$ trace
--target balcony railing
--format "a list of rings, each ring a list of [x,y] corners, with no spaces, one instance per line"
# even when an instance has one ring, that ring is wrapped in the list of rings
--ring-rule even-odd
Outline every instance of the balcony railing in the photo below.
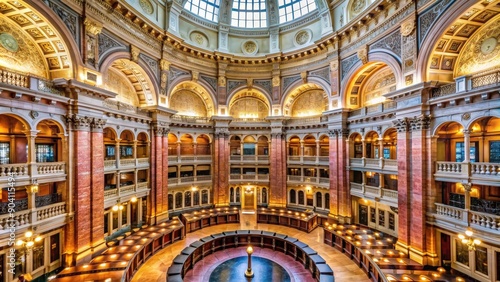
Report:
[[[364,168],[382,169],[386,170],[397,171],[398,168],[396,159],[386,159],[380,158],[382,159],[374,158],[350,158],[349,160],[351,168],[357,168],[355,167]]]
[[[10,232],[11,231],[9,227],[11,223],[15,223],[15,230],[44,222],[46,222],[39,226],[43,228],[50,228],[60,226],[65,223],[65,218],[60,216],[66,214],[66,202],[61,202],[37,208],[21,210],[12,214],[9,213],[0,215],[0,234],[3,233]],[[55,217],[59,217],[59,220],[54,221]]]
[[[0,182],[8,181],[8,178],[12,176],[16,180],[29,180],[29,177],[45,178],[60,177],[66,177],[66,162],[48,162],[46,163],[19,164],[6,164],[0,165]]]
[[[269,181],[269,174],[230,174],[230,181],[244,180],[245,181],[261,181],[265,182]]]
[[[393,101],[386,101],[386,102],[378,104],[360,108],[349,112],[349,117],[363,116],[366,115],[378,113],[389,112],[394,111],[396,108],[396,103]]]
[[[330,184],[329,178],[327,177],[307,176],[289,175],[287,176],[287,180],[288,182],[292,182],[317,185],[327,188]]]
[[[458,225],[461,226],[460,229],[466,228],[469,226],[475,229],[485,231],[497,236],[500,229],[500,215],[491,214],[475,211],[463,209],[439,203],[435,203],[436,209],[435,217],[436,221],[445,222],[450,225],[454,227]]]
[[[269,162],[269,156],[267,155],[231,155],[230,157],[230,161],[237,162]]]
[[[350,182],[350,191],[352,195],[364,198],[373,199],[377,198],[388,201],[392,203],[397,203],[398,199],[398,191],[389,189],[366,185],[365,184]]]
[[[457,177],[459,181],[460,180],[467,180],[469,183],[469,178],[473,180],[490,181],[494,181],[496,182],[500,180],[500,164],[496,163],[472,162],[457,162],[437,161],[435,164],[435,178],[438,180],[447,180],[457,182]]]
[[[327,156],[288,156],[288,163],[291,164],[305,164],[303,163],[310,164],[315,164],[328,165],[329,161],[329,157]]]

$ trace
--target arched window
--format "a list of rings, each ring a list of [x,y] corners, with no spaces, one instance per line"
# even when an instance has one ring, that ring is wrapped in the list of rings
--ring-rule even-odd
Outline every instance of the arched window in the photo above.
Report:
[[[330,199],[329,193],[326,193],[324,199],[325,197],[325,203],[324,207],[325,209],[329,209],[330,207],[330,201],[329,197]]]
[[[208,204],[209,200],[208,202],[208,190],[203,190],[202,193],[202,205],[204,204]]]
[[[199,191],[195,191],[193,194],[193,205],[196,206],[200,205],[200,195]]]
[[[304,192],[302,191],[298,191],[298,204],[300,205],[304,205]]]
[[[168,209],[171,210],[174,208],[173,203],[173,196],[172,194],[168,194]]]
[[[262,203],[266,204],[267,202],[267,190],[266,188],[262,188]]]
[[[175,199],[175,208],[182,208],[182,194],[183,193],[179,192],[177,194],[176,192]]]
[[[192,205],[191,202],[191,193],[192,192],[188,191],[186,193],[185,191],[184,203],[184,207],[190,207]]]
[[[289,193],[290,193],[290,203],[295,204],[296,204],[296,191],[293,189],[291,189]]]
[[[322,200],[322,194],[321,192],[317,192],[316,195],[316,207],[322,208],[323,207]]]
[[[230,189],[230,202],[234,202],[234,189],[232,186]]]
[[[240,201],[240,187],[237,187],[236,190],[236,197],[235,202],[239,203]]]

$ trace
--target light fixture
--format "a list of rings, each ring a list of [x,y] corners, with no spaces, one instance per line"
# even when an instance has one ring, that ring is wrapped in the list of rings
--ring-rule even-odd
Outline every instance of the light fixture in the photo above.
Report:
[[[24,236],[25,237],[24,240],[22,239],[17,240],[16,245],[19,246],[24,246],[28,249],[31,249],[34,245],[36,242],[40,242],[42,239],[43,238],[38,235],[34,235],[33,231],[27,231]]]
[[[137,196],[136,198],[135,196],[131,198],[130,201],[133,203],[137,202]]]
[[[32,182],[30,186],[30,189],[31,193],[38,193],[39,189],[38,183],[36,178],[34,178],[33,177]]]
[[[113,211],[118,211],[119,208],[118,205],[114,205],[112,208]]]
[[[476,246],[481,244],[481,241],[478,239],[474,239],[472,238],[473,234],[473,232],[469,227],[465,232],[465,237],[462,233],[457,236],[461,239],[462,243],[467,245],[469,251],[474,251],[476,248]]]
[[[191,188],[192,191],[196,191],[199,189],[197,187],[193,186]]]

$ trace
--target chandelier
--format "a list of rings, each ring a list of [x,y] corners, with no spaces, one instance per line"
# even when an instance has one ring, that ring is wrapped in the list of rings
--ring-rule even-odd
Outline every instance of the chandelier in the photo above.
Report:
[[[473,236],[473,232],[469,227],[465,232],[465,237],[463,234],[459,234],[458,236],[460,240],[461,238],[462,243],[467,245],[469,251],[475,251],[477,245],[481,244],[481,241],[477,239],[473,239],[472,236]]]

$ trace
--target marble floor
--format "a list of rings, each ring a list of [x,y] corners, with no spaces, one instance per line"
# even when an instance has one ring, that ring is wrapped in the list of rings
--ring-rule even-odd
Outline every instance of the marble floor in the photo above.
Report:
[[[132,282],[166,282],[166,273],[174,257],[178,255],[183,249],[195,241],[207,236],[225,231],[256,229],[284,234],[296,238],[318,252],[326,262],[334,270],[335,281],[340,282],[348,281],[365,282],[370,281],[366,274],[352,261],[348,257],[331,247],[323,244],[323,229],[319,227],[309,233],[304,232],[296,229],[278,225],[262,224],[257,224],[256,218],[255,214],[240,214],[240,224],[225,224],[214,226],[204,228],[188,234],[184,240],[178,241],[158,252],[144,263],[134,276]],[[196,273],[209,273],[210,268],[214,269],[216,265],[208,263],[204,264],[202,260],[195,265],[195,269],[187,273],[186,278],[191,275],[190,281],[208,281],[204,275],[196,275]],[[295,281],[302,281],[298,276],[294,275]],[[301,272],[296,268],[297,274]]]

